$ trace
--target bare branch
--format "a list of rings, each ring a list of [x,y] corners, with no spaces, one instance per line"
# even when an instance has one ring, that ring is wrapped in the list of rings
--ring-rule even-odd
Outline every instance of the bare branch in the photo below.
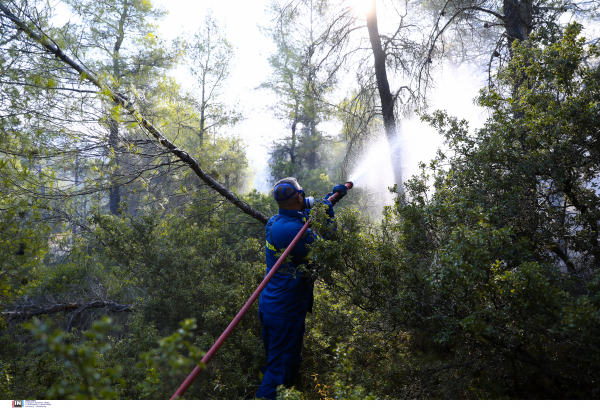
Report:
[[[66,311],[75,311],[75,316],[88,309],[95,309],[106,308],[112,313],[132,312],[134,305],[123,305],[108,301],[94,301],[96,302],[87,303],[75,302],[59,304],[27,307],[22,310],[0,312],[0,315],[4,318],[6,322],[22,322],[37,316],[54,314]]]

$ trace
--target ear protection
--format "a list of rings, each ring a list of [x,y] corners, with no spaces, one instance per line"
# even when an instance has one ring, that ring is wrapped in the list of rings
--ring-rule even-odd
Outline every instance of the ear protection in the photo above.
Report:
[[[273,192],[274,199],[277,201],[284,201],[292,197],[297,193],[304,194],[303,189],[297,190],[293,185],[286,183],[276,185]],[[312,197],[304,197],[304,205],[307,210],[314,207],[317,201]]]

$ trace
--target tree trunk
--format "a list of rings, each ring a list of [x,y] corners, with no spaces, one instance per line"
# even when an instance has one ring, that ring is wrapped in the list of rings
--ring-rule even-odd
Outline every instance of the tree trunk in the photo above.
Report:
[[[402,165],[399,152],[399,139],[397,133],[395,116],[394,111],[394,99],[391,93],[385,65],[386,55],[382,47],[381,41],[378,29],[375,0],[372,0],[373,4],[371,9],[367,15],[367,25],[374,58],[374,63],[377,86],[379,93],[385,130],[390,149],[395,181],[398,187],[398,192],[403,193],[402,176]]]
[[[296,154],[295,156],[296,140],[296,127],[297,123],[295,119],[292,124],[292,139],[290,151],[290,162],[295,165]]]
[[[111,118],[109,122],[110,123],[109,144],[110,147],[115,156],[115,162],[112,171],[109,192],[109,206],[110,212],[114,215],[118,215],[120,200],[120,188],[118,178],[118,159],[117,155],[118,145],[118,124],[115,119]]]
[[[532,0],[503,0],[504,10],[505,15],[504,24],[509,46],[509,55],[512,60],[513,54],[512,45],[517,40],[520,42],[527,41],[533,28],[533,7]],[[512,92],[514,96],[520,87],[526,79],[526,75],[524,72],[519,75],[519,79],[513,86]],[[521,111],[514,111],[515,118],[522,118],[525,113]]]
[[[311,112],[312,117],[309,122],[309,132],[310,142],[309,146],[310,148],[309,161],[310,165],[313,169],[317,167],[318,157],[318,152],[319,142],[317,133],[316,128],[316,122],[314,119],[314,112]]]
[[[296,135],[297,119],[295,118],[292,124],[292,139],[290,151],[290,161],[293,165],[294,164],[296,163]]]
[[[119,130],[117,120],[111,118],[110,122],[109,145],[113,154],[115,155],[115,162],[111,177],[111,185],[109,189],[109,206],[110,212],[114,215],[118,215],[121,195],[120,194],[120,187],[118,183],[119,174],[118,151],[118,136]],[[126,20],[129,16],[129,4],[127,0],[123,4],[123,10],[119,21],[118,34],[113,49],[112,61],[113,65],[113,76],[115,85],[118,86],[121,75],[119,54],[124,38],[125,32],[124,28]]]
[[[503,2],[505,15],[505,22],[504,24],[510,47],[515,40],[524,41],[528,39],[533,27],[533,6],[531,0],[504,0]]]
[[[294,116],[291,128],[292,132],[291,148],[289,153],[290,157],[290,161],[292,165],[293,173],[289,176],[298,177],[296,163],[296,153],[297,137],[296,133],[297,125],[299,121],[298,116],[298,101],[296,101]]]
[[[76,150],[75,156],[75,160],[74,181],[76,191],[78,190],[79,178],[79,154]],[[74,221],[72,224],[72,244],[75,244],[75,236],[77,232],[77,225]],[[77,213],[77,205],[75,208],[75,213]],[[77,200],[74,202],[77,203]]]
[[[205,120],[206,122],[205,113],[207,103],[205,99],[205,95],[206,73],[206,68],[203,73],[202,84],[201,108],[200,111],[201,116],[200,120],[199,143],[200,147],[202,148],[204,140],[205,132]],[[208,60],[207,62],[207,68],[208,66]]]

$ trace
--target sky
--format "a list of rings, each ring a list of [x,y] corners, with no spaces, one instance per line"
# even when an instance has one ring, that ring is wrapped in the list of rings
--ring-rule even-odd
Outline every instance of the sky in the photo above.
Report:
[[[260,32],[259,25],[266,26],[270,24],[266,11],[270,0],[196,0],[153,0],[153,4],[168,10],[168,16],[159,23],[159,34],[168,39],[183,33],[193,33],[200,28],[207,10],[212,9],[215,18],[223,28],[226,36],[235,48],[235,59],[233,71],[224,94],[228,101],[241,108],[246,119],[231,130],[233,134],[242,137],[247,146],[247,153],[254,175],[254,187],[265,192],[270,189],[266,179],[267,171],[268,148],[278,137],[288,132],[287,124],[273,117],[270,107],[277,102],[275,96],[266,91],[254,89],[269,78],[270,68],[266,58],[276,50],[271,41]],[[471,103],[485,79],[468,67],[462,67],[455,72],[445,68],[437,74],[436,81],[439,86],[432,94],[430,109],[445,109],[451,114],[469,120],[473,127],[480,127],[486,115]],[[405,177],[418,173],[418,163],[432,160],[443,139],[432,129],[417,118],[401,119],[403,142],[403,164]],[[184,85],[188,76],[183,67],[173,74]],[[328,123],[325,130],[334,133],[338,131],[335,123]]]

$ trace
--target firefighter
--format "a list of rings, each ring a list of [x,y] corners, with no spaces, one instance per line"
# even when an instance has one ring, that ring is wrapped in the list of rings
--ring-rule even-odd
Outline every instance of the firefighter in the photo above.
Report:
[[[271,279],[261,294],[259,301],[259,316],[262,326],[263,343],[268,359],[267,366],[261,368],[263,379],[255,398],[276,399],[276,387],[282,384],[289,388],[293,385],[298,373],[302,359],[301,353],[307,312],[312,312],[314,280],[303,276],[297,267],[306,263],[310,244],[321,238],[308,229],[291,252],[289,262],[284,263]],[[266,228],[266,254],[267,274],[278,260],[276,254],[290,244],[308,220],[310,211],[316,201],[311,197],[306,197],[296,179],[289,177],[278,181],[273,188],[273,196],[279,207],[279,212],[268,221]],[[333,205],[327,199],[335,193],[339,193],[341,198],[347,194],[347,186],[339,184],[334,187],[333,192],[324,197],[322,202],[328,206],[326,213],[334,218]]]

